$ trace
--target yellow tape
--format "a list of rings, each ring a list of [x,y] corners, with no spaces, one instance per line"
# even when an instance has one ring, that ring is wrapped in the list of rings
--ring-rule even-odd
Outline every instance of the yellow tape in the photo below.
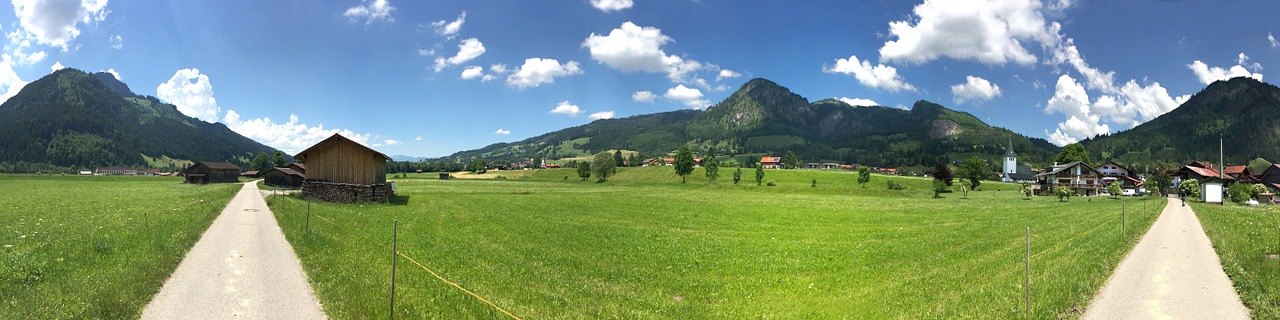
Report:
[[[430,269],[408,256],[396,250],[396,254],[397,254],[422,268],[438,279],[453,286],[474,297],[482,301],[514,319],[520,320],[520,318],[516,316],[486,299],[462,287],[461,286],[442,277]]]

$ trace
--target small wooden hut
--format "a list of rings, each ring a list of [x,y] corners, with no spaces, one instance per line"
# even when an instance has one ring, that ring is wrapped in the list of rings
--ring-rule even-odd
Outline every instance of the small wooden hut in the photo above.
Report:
[[[314,197],[322,200],[347,203],[362,201],[386,202],[393,196],[392,186],[386,182],[386,169],[388,156],[338,134],[334,135],[295,155],[295,159],[303,163],[305,179],[302,186],[304,196]]]
[[[182,172],[185,177],[185,182],[196,184],[234,182],[238,182],[240,168],[233,164],[225,162],[213,162],[201,161],[194,164]]]
[[[290,167],[277,167],[266,171],[262,176],[266,185],[284,187],[301,187],[305,179],[305,175],[302,173],[297,171]]]

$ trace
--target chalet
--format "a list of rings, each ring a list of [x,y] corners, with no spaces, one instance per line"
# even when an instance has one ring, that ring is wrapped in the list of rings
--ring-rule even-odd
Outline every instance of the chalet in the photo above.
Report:
[[[662,159],[664,167],[665,166],[670,166],[674,165],[675,159],[673,158],[664,158]]]
[[[1227,166],[1223,169],[1225,175],[1237,181],[1242,181],[1254,183],[1258,182],[1257,178],[1254,173],[1249,170],[1247,166],[1243,165],[1237,166]]]
[[[364,201],[385,202],[394,196],[393,185],[386,182],[386,172],[388,156],[338,134],[334,135],[298,153],[294,158],[305,164],[305,179],[302,185],[302,192],[304,196],[332,202],[349,203]]]
[[[1176,179],[1175,185],[1189,179],[1193,179],[1198,181],[1202,185],[1207,182],[1216,181],[1220,182],[1224,180],[1235,180],[1229,176],[1221,176],[1218,171],[1210,165],[1206,167],[1199,166],[1194,164],[1182,167],[1173,174]]]
[[[762,157],[759,163],[762,168],[769,169],[781,169],[781,157],[765,156],[767,157]]]
[[[1034,176],[1042,192],[1049,192],[1056,187],[1066,187],[1072,189],[1076,194],[1086,196],[1097,195],[1103,187],[1100,183],[1101,175],[1096,169],[1081,161],[1078,161],[1054,166],[1049,168],[1044,172]]]
[[[277,167],[268,170],[260,175],[264,178],[264,183],[271,186],[290,187],[301,187],[305,178],[304,174],[288,167]]]
[[[185,177],[185,182],[196,184],[234,182],[238,182],[240,168],[233,164],[225,162],[209,162],[201,161],[194,164],[182,172]]]
[[[1280,164],[1275,164],[1270,166],[1260,175],[1257,178],[1261,183],[1270,188],[1273,188],[1280,191]]]
[[[1142,181],[1137,178],[1136,173],[1113,161],[1109,161],[1102,164],[1097,167],[1098,172],[1102,175],[1101,181],[1104,186],[1106,186],[1113,182],[1119,182],[1123,188],[1136,188],[1142,186]]]

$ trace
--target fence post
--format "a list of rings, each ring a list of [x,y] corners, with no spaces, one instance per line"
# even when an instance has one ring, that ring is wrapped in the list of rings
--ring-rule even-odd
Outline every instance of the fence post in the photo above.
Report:
[[[1126,224],[1126,220],[1125,203],[1122,202],[1122,238],[1126,236],[1126,229],[1125,231]]]
[[[310,197],[305,197],[305,194],[304,196],[307,200],[307,213],[305,221],[305,228],[307,235],[310,235],[309,223],[309,219],[311,211],[311,201]]]
[[[394,319],[394,312],[395,290],[395,280],[397,253],[396,247],[397,241],[397,235],[398,221],[393,218],[393,225],[392,268],[391,276],[390,305],[390,309],[389,318]]]
[[[1030,268],[1030,229],[1031,228],[1027,227],[1026,232],[1026,244],[1025,267],[1026,265],[1025,282],[1024,286],[1025,288],[1025,311],[1026,319],[1030,319]]]

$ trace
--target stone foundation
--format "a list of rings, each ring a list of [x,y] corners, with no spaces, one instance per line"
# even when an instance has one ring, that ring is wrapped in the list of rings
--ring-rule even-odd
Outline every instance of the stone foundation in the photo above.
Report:
[[[303,182],[302,187],[303,196],[320,200],[341,203],[370,202],[388,202],[394,195],[391,185],[386,183],[368,185],[360,184],[338,183],[308,180]]]

